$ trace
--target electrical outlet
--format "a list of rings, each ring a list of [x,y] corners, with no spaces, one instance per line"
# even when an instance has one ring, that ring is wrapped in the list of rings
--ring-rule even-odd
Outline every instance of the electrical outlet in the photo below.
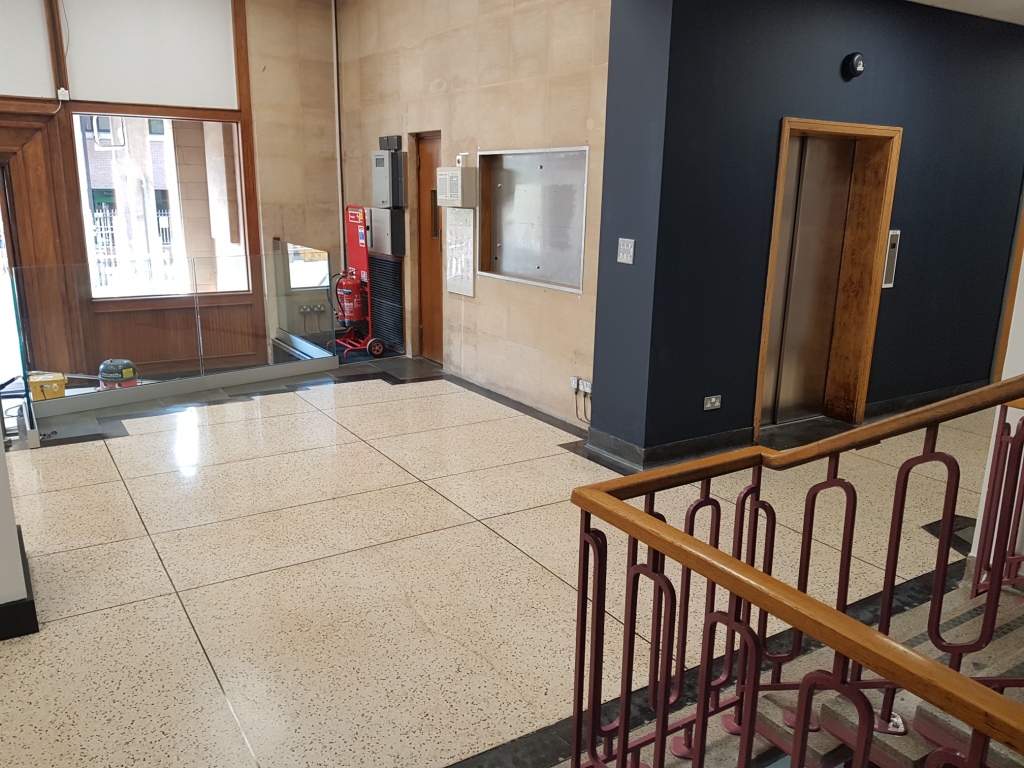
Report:
[[[579,378],[575,376],[570,376],[570,385],[574,392],[579,390]]]
[[[313,312],[318,313],[322,313],[326,310],[325,309],[324,305],[320,304],[313,306]]]
[[[704,398],[704,411],[719,409],[722,407],[722,395],[712,395]]]
[[[586,380],[580,379],[579,382],[579,390],[586,394],[591,394],[592,390],[592,382]]]

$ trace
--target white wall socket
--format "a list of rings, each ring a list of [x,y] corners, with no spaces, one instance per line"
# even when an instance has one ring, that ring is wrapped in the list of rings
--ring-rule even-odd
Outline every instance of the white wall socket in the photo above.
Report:
[[[579,388],[583,393],[588,394],[592,393],[592,382],[586,380],[580,379],[579,382]]]
[[[704,411],[720,409],[722,405],[722,395],[712,395],[704,398]]]
[[[571,388],[575,391],[579,391],[579,378],[575,376],[570,376],[570,382]]]

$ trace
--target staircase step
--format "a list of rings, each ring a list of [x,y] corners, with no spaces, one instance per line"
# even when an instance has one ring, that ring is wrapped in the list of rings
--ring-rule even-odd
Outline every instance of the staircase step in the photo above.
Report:
[[[792,754],[794,730],[784,724],[786,710],[795,712],[797,703],[797,692],[780,691],[763,694],[759,699],[756,727],[756,733],[788,754]],[[823,729],[809,733],[806,764],[811,768],[833,768],[848,761],[852,755],[852,750]],[[836,695],[829,692],[821,692],[814,697],[813,709],[817,716],[824,703]]]
[[[910,721],[920,702],[919,698],[906,691],[898,691],[895,698],[893,712],[901,717],[909,731],[904,735],[894,735],[875,732],[873,736],[871,762],[882,768],[923,768],[928,756],[936,749],[935,745],[910,728]],[[849,699],[837,695],[823,703],[820,719],[822,728],[849,745],[855,742],[860,719],[857,709]],[[880,708],[883,696],[882,691],[868,690],[864,692],[876,711]]]

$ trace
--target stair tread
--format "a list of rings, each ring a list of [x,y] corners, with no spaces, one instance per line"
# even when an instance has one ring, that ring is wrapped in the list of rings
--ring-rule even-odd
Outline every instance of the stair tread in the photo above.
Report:
[[[909,692],[901,690],[895,696],[893,712],[901,716],[908,729],[907,735],[899,735],[874,733],[872,744],[872,762],[886,761],[890,765],[908,768],[922,768],[929,755],[936,749],[936,745],[926,739],[909,727],[912,715],[921,699]],[[856,706],[847,698],[837,695],[822,703],[821,722],[823,728],[839,735],[845,734],[847,738],[856,733],[860,719]],[[864,692],[876,712],[880,707],[884,696],[881,690],[865,690]]]
[[[756,730],[763,737],[788,753],[791,753],[794,731],[783,723],[784,710],[795,710],[797,703],[797,693],[793,691],[777,691],[763,694],[758,703]],[[808,737],[807,756],[809,765],[825,768],[842,764],[852,756],[852,749],[822,729],[810,733]],[[813,703],[816,714],[820,707],[822,695],[817,695]]]

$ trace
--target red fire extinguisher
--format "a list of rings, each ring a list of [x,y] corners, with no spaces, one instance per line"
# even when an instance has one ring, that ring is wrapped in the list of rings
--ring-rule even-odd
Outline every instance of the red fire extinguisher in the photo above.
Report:
[[[337,281],[336,289],[338,304],[338,319],[341,324],[346,325],[365,320],[364,303],[363,295],[364,291],[363,285],[359,279],[354,268],[349,268],[346,273]]]

